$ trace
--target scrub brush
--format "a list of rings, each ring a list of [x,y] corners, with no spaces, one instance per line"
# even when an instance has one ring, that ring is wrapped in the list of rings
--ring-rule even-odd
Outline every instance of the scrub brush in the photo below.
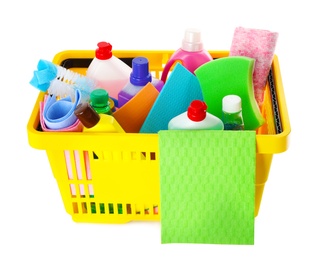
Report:
[[[30,82],[31,85],[44,92],[48,91],[48,94],[58,96],[56,97],[62,98],[68,96],[70,96],[72,100],[75,98],[75,90],[78,89],[80,90],[82,96],[82,100],[87,101],[89,100],[90,93],[98,87],[96,81],[81,74],[65,68],[46,60],[40,59],[37,66],[37,69],[34,73],[33,77]]]

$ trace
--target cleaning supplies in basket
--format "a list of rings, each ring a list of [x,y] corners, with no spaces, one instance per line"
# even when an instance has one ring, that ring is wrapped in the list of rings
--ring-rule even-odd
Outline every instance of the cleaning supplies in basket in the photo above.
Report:
[[[95,52],[95,56],[90,64],[87,69],[86,73],[87,77],[91,78],[98,82],[99,87],[103,88],[108,91],[110,97],[117,101],[119,92],[128,82],[131,71],[131,67],[116,57],[112,53],[112,45],[107,42],[99,42],[97,45],[98,47]]]
[[[179,62],[192,73],[201,65],[214,59],[212,57],[208,51],[204,49],[202,40],[201,39],[201,33],[199,29],[193,28],[189,28],[185,30],[185,34],[182,43],[181,48],[174,52],[166,64],[163,70],[161,78],[162,82],[166,82],[168,74],[172,66],[177,62]]]

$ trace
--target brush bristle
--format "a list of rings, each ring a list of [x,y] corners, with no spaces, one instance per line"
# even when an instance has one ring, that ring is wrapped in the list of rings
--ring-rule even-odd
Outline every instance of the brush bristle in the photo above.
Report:
[[[76,88],[80,90],[82,95],[82,101],[89,101],[89,97],[91,92],[95,89],[97,85],[95,81],[83,75],[70,70],[60,66],[57,66],[58,71],[57,76],[53,81],[52,80],[48,89],[48,93],[55,95],[61,98],[68,96],[73,100]]]

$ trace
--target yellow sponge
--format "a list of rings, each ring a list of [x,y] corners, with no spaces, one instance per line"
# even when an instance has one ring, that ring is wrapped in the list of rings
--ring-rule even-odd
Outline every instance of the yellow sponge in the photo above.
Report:
[[[255,130],[259,127],[264,124],[265,121],[261,113],[255,98],[254,96],[253,79],[253,73],[255,60],[252,58],[240,56],[230,56],[217,59],[204,64],[195,70],[195,74],[199,81],[201,88],[204,100],[208,106],[207,111],[212,114],[220,118],[222,115],[222,100],[224,96],[232,94],[240,96],[242,100],[242,112],[245,130]]]

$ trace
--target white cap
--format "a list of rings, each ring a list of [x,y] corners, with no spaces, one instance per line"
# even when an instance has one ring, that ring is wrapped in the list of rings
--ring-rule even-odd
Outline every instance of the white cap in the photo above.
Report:
[[[235,95],[228,95],[224,97],[222,101],[222,110],[225,112],[230,113],[234,113],[238,112],[242,110],[242,104],[241,99],[239,96]]]
[[[189,28],[185,30],[184,40],[183,38],[182,43],[182,44],[181,48],[186,51],[193,52],[195,52],[203,50],[203,43],[201,39],[201,31],[195,28]]]

